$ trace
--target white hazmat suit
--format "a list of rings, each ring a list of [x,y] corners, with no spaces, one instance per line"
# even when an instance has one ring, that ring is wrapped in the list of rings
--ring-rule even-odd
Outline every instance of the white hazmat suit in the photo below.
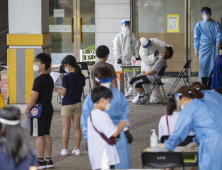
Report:
[[[122,20],[121,23],[121,32],[115,37],[113,41],[114,45],[113,50],[114,56],[116,60],[115,63],[115,70],[118,71],[122,71],[121,65],[127,65],[131,63],[131,59],[134,54],[137,59],[139,55],[139,44],[138,40],[134,34],[134,33],[131,32],[130,25],[129,27],[130,21],[128,20]],[[125,95],[127,96],[132,95],[133,91],[133,89],[131,85],[129,83],[132,78],[133,78],[133,74],[132,72],[128,72],[124,74],[124,85],[125,89],[128,89],[128,91]],[[120,65],[119,63],[118,65],[117,61],[121,61]]]
[[[164,46],[168,46],[169,45],[165,42],[159,40],[155,38],[148,39],[144,37],[143,36],[140,40],[141,44],[139,53],[142,60],[141,68],[141,72],[147,72],[151,70],[154,64],[159,58],[158,56],[154,56],[154,52],[157,50],[160,51],[162,50]],[[153,90],[151,95],[150,98],[150,103],[159,103],[160,101],[158,89],[158,86],[156,86]]]

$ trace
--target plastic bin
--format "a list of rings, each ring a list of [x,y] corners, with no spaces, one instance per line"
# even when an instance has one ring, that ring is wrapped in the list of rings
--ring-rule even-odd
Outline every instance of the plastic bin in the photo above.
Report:
[[[116,71],[117,78],[116,78],[119,91],[121,91],[125,96],[124,83],[124,72],[122,71]]]

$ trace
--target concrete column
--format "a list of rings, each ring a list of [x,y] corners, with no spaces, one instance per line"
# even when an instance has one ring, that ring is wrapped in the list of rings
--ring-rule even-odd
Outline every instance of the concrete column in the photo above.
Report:
[[[8,88],[7,86],[8,95],[11,104],[23,104],[28,103],[31,95],[33,82],[35,77],[37,76],[33,69],[33,62],[36,55],[40,53],[44,53],[51,54],[51,50],[50,46],[51,42],[51,35],[49,32],[49,0],[8,0],[9,24],[9,33],[7,36],[7,45],[9,45],[9,49],[7,51],[7,65],[11,66],[7,69]]]
[[[104,45],[108,46],[110,50],[110,54],[108,60],[109,64],[114,64],[115,60],[114,56],[113,55],[113,40],[118,33],[121,32],[121,21],[124,19],[130,19],[131,17],[131,11],[130,9],[131,5],[130,0],[95,0],[95,21],[96,25],[95,38],[96,49],[99,45]]]
[[[8,0],[3,0],[1,1],[0,2],[0,24],[1,22],[0,27],[0,61],[4,63],[6,63],[7,55],[7,49],[6,36],[8,32]]]

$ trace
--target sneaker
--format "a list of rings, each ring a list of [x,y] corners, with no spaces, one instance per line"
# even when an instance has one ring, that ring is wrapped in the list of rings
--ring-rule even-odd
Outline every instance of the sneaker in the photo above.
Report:
[[[75,150],[75,148],[72,152],[72,154],[79,155],[80,155],[80,150],[79,149]]]
[[[62,149],[60,154],[64,156],[67,155],[68,155],[68,150],[66,149]]]
[[[125,95],[127,97],[128,97],[132,95],[133,95],[133,89],[131,87],[129,90]]]
[[[137,104],[140,104],[144,97],[145,96],[139,96],[138,101],[137,99]]]
[[[132,101],[132,103],[137,103],[139,100],[139,95],[137,95]]]
[[[45,161],[46,167],[47,169],[52,168],[54,168],[52,160],[48,161]]]
[[[38,163],[36,167],[38,168],[36,169],[46,169],[46,165],[45,161],[42,162],[38,161]]]

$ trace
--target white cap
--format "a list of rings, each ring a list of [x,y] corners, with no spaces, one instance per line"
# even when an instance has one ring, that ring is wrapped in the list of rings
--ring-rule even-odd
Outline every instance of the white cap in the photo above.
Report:
[[[149,41],[146,37],[142,37],[141,39],[140,37],[140,41],[142,46],[146,46],[147,45]]]
[[[125,24],[126,23],[130,23],[130,20],[129,19],[125,19],[121,21],[121,25]]]

